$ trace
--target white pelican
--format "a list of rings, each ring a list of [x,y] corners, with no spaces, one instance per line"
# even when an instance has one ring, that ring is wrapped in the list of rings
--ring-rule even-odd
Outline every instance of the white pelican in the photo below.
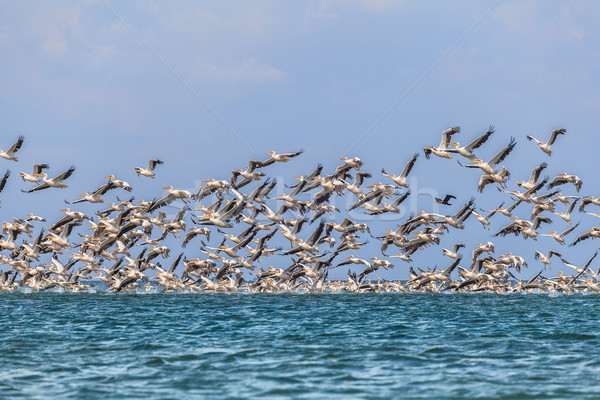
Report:
[[[44,171],[42,170],[50,168],[48,164],[34,164],[33,166],[33,170],[32,174],[28,174],[20,171],[19,176],[25,181],[31,182],[34,183],[39,183],[39,176]]]
[[[288,162],[290,158],[296,157],[304,152],[305,151],[301,149],[300,151],[293,153],[284,153],[278,154],[274,151],[272,151],[266,154],[272,157],[260,163],[260,167],[264,167],[272,164],[276,162]]]
[[[552,250],[550,250],[547,255],[545,255],[539,251],[535,251],[535,258],[536,260],[540,260],[544,265],[544,271],[548,265],[549,267],[550,265],[550,259],[553,255],[558,256],[560,259],[562,256],[561,254]]]
[[[461,247],[462,248],[466,246],[462,243],[456,243],[451,251],[444,248],[442,248],[442,253],[447,256],[453,259],[457,259],[459,255],[458,256],[458,251]]]
[[[570,205],[565,213],[555,213],[556,215],[560,217],[566,222],[569,224],[571,224],[571,214],[573,211],[577,202],[578,202],[578,199],[575,199]]]
[[[582,186],[582,181],[578,176],[574,175],[570,175],[566,173],[560,173],[548,184],[548,188],[550,189],[555,187],[561,185],[568,183],[572,183],[575,187],[578,193]]]
[[[56,188],[64,188],[68,187],[63,181],[67,179],[72,175],[75,170],[75,166],[71,166],[68,170],[52,179],[48,179],[47,174],[44,173],[38,174],[43,180],[45,182],[27,191],[22,192],[28,193],[53,187]]]
[[[426,158],[429,159],[432,153],[438,157],[450,159],[451,157],[450,153],[447,151],[449,145],[457,145],[454,143],[450,143],[451,136],[461,131],[458,125],[457,127],[449,128],[442,132],[442,138],[439,146],[436,148],[432,146],[428,146],[423,149],[425,154]]]
[[[503,166],[501,171],[496,174],[483,174],[480,178],[478,186],[478,190],[481,194],[487,185],[495,182],[499,184],[502,188],[506,188],[506,184],[510,176],[510,172]]]
[[[484,173],[492,175],[493,174],[497,174],[497,171],[495,169],[497,164],[501,163],[513,150],[516,145],[516,141],[512,137],[508,145],[497,153],[490,161],[484,163],[480,160],[472,160],[477,164],[471,165],[464,165],[465,167],[470,168],[480,168]]]
[[[0,191],[1,193],[6,185],[6,184],[11,172],[9,171],[11,170],[7,170],[4,175],[0,180]]]
[[[564,134],[566,133],[566,129],[557,129],[552,131],[550,137],[546,143],[544,143],[538,140],[531,136],[527,136],[528,140],[536,142],[542,151],[551,156],[552,152],[551,149],[551,145],[554,144],[554,143],[556,139],[559,134]]]
[[[400,175],[396,176],[396,175],[386,173],[385,168],[381,171],[383,175],[392,179],[396,185],[407,188],[409,187],[407,180],[407,176],[411,171],[419,155],[417,152],[407,163],[404,168]]]
[[[124,189],[129,192],[133,190],[132,186],[128,183],[124,181],[115,179],[114,175],[109,175],[104,177],[106,179],[110,179],[110,180],[115,187]]]
[[[116,186],[114,186],[112,181],[109,182],[101,186],[97,189],[91,194],[86,192],[86,193],[80,195],[82,198],[78,200],[71,202],[71,204],[75,204],[83,202],[98,203],[102,203],[105,201],[100,197],[109,191],[116,188]]]
[[[163,163],[164,162],[158,159],[150,159],[148,163],[148,167],[145,169],[143,169],[139,167],[134,167],[135,170],[138,175],[141,175],[146,177],[155,178],[155,173],[154,175],[153,171],[157,165],[162,165]]]
[[[8,151],[4,152],[5,151],[0,150],[0,157],[1,157],[8,160],[12,160],[16,162],[18,161],[18,158],[13,155],[21,148],[21,147],[24,140],[24,136],[21,135],[15,143],[10,147]]]
[[[516,182],[516,184],[522,187],[526,190],[528,190],[535,186],[536,183],[541,173],[548,165],[546,162],[544,162],[534,168],[531,173],[528,181],[526,182],[522,181]]]
[[[447,149],[447,153],[457,153],[466,158],[472,161],[479,158],[473,154],[473,150],[477,149],[486,142],[495,130],[493,125],[491,125],[487,132],[477,138],[464,147],[458,147],[460,146],[459,142],[451,144],[457,148],[451,149]]]

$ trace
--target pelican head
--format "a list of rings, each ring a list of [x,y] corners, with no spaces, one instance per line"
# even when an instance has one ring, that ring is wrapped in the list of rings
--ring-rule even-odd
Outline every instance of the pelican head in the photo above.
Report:
[[[108,179],[112,180],[116,179],[114,177],[114,175],[107,175],[109,176],[105,176],[104,179]]]
[[[276,154],[275,151],[271,151],[271,152],[265,154],[271,156],[272,156]]]

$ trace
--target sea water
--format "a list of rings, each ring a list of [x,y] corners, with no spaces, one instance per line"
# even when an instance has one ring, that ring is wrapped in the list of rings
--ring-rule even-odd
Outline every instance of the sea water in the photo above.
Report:
[[[531,399],[538,398],[600,398],[600,295],[515,294],[511,295],[471,294],[153,294],[9,293],[0,295],[0,399],[95,399],[282,398],[330,399],[445,398]]]

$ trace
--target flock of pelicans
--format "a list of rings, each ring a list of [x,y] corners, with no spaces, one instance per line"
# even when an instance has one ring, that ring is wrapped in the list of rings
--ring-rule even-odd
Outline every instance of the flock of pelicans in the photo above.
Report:
[[[414,154],[397,176],[381,170],[383,183],[363,184],[372,174],[362,171],[363,163],[359,158],[342,158],[343,163],[330,174],[324,174],[321,164],[308,176],[300,176],[287,194],[273,194],[277,181],[265,176],[266,167],[298,157],[302,152],[278,154],[273,151],[265,161],[249,161],[247,168],[232,171],[230,181],[209,179],[194,193],[167,186],[168,194],[150,201],[118,200],[90,215],[64,207],[64,217],[43,228],[45,219],[32,214],[3,223],[0,238],[0,291],[29,290],[89,291],[93,280],[101,280],[114,292],[147,290],[229,292],[339,292],[498,292],[542,291],[571,293],[585,291],[600,293],[599,270],[590,268],[597,252],[582,266],[573,265],[552,249],[546,254],[535,250],[535,259],[540,261],[540,272],[526,282],[515,277],[527,264],[522,257],[509,253],[496,256],[493,242],[475,245],[470,260],[460,254],[462,242],[440,252],[448,258],[448,266],[442,269],[414,269],[411,256],[425,248],[439,245],[441,236],[464,227],[465,221],[472,215],[489,231],[491,218],[506,219],[507,223],[494,236],[516,235],[537,240],[537,236],[549,236],[561,245],[575,246],[582,241],[600,237],[600,227],[571,234],[580,224],[572,224],[571,217],[577,206],[578,213],[593,214],[586,207],[600,206],[600,198],[561,194],[558,187],[579,192],[583,184],[577,176],[561,173],[552,179],[541,178],[546,162],[535,167],[527,181],[516,182],[520,190],[506,190],[510,172],[501,164],[517,145],[514,139],[486,163],[474,154],[494,132],[493,128],[463,147],[455,139],[461,128],[456,127],[443,131],[440,145],[424,147],[424,155],[449,159],[455,154],[470,162],[462,166],[481,170],[478,192],[493,184],[512,202],[506,208],[504,202],[494,209],[479,213],[472,198],[453,212],[442,214],[421,211],[408,217],[394,229],[375,236],[367,224],[335,217],[340,211],[332,203],[332,197],[347,194],[355,199],[347,211],[362,209],[369,215],[400,212],[399,206],[411,195],[408,178],[420,154]],[[33,185],[25,193],[66,187],[65,181],[76,171],[73,167],[51,179],[45,172],[50,165],[34,164],[32,173],[20,172],[19,177]],[[131,185],[110,175],[102,186],[69,203],[104,203],[103,197],[111,190],[133,192]],[[394,268],[392,261],[406,264],[411,276],[406,282],[372,279],[377,270]],[[370,241],[380,241],[383,258],[362,259],[354,255]],[[562,219],[571,227],[561,232],[540,233],[541,226],[552,223],[551,214]],[[560,260],[574,273],[545,276],[552,257]],[[557,128],[545,143],[529,136],[549,157],[556,138],[567,131]],[[0,150],[0,158],[15,161],[25,139],[20,137],[7,151]],[[134,167],[139,176],[153,178],[160,159],[151,159],[146,168]],[[169,220],[162,208],[171,204],[183,204],[175,217]],[[263,267],[271,255],[283,260],[285,268]],[[450,208],[455,195],[449,194],[435,201],[442,207]],[[330,271],[347,271],[348,280],[329,280]],[[518,207],[532,211],[528,219],[520,219],[512,213]],[[172,247],[164,245],[178,240],[183,251],[171,255]],[[184,251],[193,242],[196,254],[202,257],[187,258]],[[11,173],[7,170],[0,182],[0,193],[4,188]],[[93,231],[87,235],[73,229],[83,225]],[[562,204],[566,211],[557,212],[556,207]]]

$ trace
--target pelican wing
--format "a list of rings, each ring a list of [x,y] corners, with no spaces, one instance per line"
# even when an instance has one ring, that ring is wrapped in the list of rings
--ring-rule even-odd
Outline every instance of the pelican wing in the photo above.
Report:
[[[41,174],[44,169],[48,169],[49,167],[49,165],[44,163],[45,164],[34,164],[33,167],[33,173],[31,174]]]
[[[413,168],[416,161],[419,155],[419,153],[415,153],[412,158],[408,162],[405,166],[401,174],[402,177],[407,177]]]
[[[541,173],[548,165],[545,161],[543,163],[535,167],[532,171],[528,181],[528,184],[534,184],[538,180]]]
[[[75,167],[73,166],[71,166],[68,170],[62,173],[53,179],[55,181],[63,181],[69,178],[73,173],[75,171]]]
[[[488,131],[474,140],[465,147],[467,151],[471,152],[476,149],[477,149],[484,144],[495,131],[494,125],[490,125]]]
[[[22,135],[20,135],[18,139],[10,148],[6,153],[10,155],[11,155],[17,152],[21,147],[24,140],[24,136]]]
[[[522,229],[523,228],[514,222],[504,227],[494,235],[494,237],[501,236],[505,236],[509,234],[513,234],[517,236],[521,233]]]
[[[0,181],[0,191],[1,193],[6,184],[11,172],[10,170],[7,170],[4,175]]]
[[[550,137],[548,141],[548,145],[553,145],[556,139],[559,134],[564,134],[566,133],[566,129],[557,129],[552,131]]]
[[[577,224],[569,228],[561,233],[560,234],[559,236],[562,237],[568,235],[570,233],[579,226],[579,223],[577,223]]]
[[[559,175],[554,178],[553,179],[548,185],[548,187],[549,189],[565,184],[569,182],[564,176]]]
[[[516,145],[516,142],[514,138],[511,138],[511,140],[508,145],[495,155],[488,163],[492,167],[502,162],[514,149]]]
[[[47,183],[43,183],[29,190],[22,190],[22,192],[26,193],[30,193],[32,192],[41,190],[49,188],[51,186]]]
[[[446,150],[452,136],[453,135],[460,132],[460,126],[456,126],[456,127],[449,128],[442,132],[442,136],[440,144],[438,148],[440,150]]]
[[[164,162],[158,159],[150,159],[148,165],[148,170],[151,171],[155,169],[156,165],[162,165]]]

